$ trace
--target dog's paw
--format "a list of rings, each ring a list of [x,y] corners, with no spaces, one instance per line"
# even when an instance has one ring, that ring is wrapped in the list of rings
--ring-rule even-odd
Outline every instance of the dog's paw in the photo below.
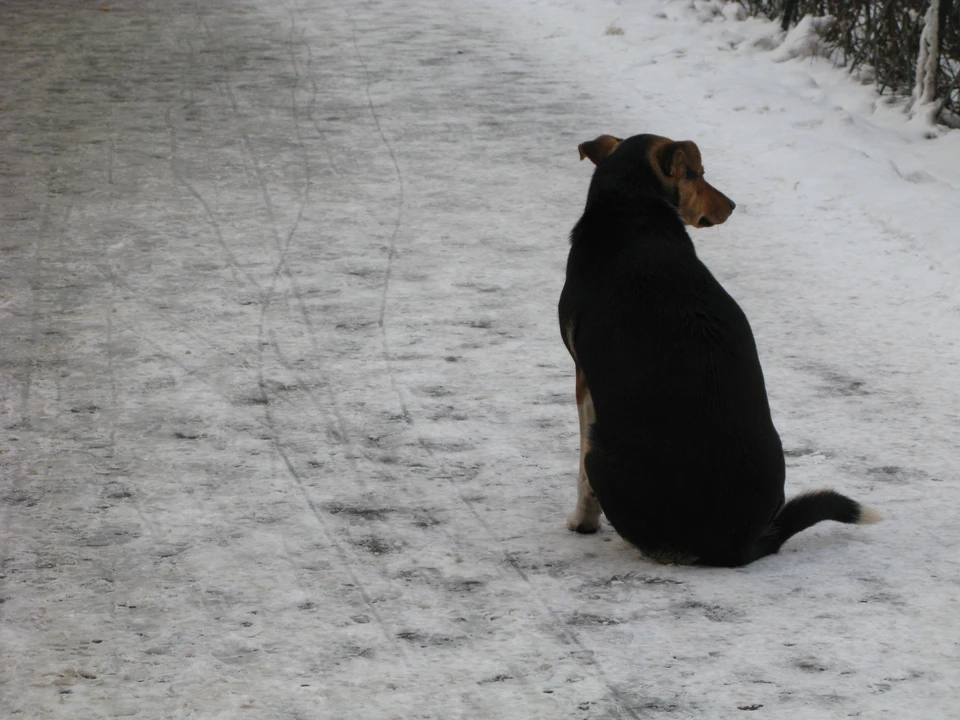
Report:
[[[599,518],[592,520],[583,516],[580,512],[574,511],[568,517],[567,522],[567,526],[570,531],[576,532],[582,534],[592,534],[597,532],[600,525]]]

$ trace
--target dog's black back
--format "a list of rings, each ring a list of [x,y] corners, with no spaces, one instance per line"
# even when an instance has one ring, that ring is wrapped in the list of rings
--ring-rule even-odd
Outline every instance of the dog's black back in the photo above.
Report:
[[[781,442],[771,418],[763,376],[751,328],[740,307],[700,261],[675,206],[676,200],[647,159],[656,136],[637,136],[624,141],[612,155],[598,164],[583,215],[572,232],[566,279],[559,306],[561,330],[589,388],[596,414],[585,464],[590,483],[610,524],[626,539],[654,558],[728,566],[741,565],[777,549],[762,538],[777,534],[773,521],[783,506],[785,466]]]

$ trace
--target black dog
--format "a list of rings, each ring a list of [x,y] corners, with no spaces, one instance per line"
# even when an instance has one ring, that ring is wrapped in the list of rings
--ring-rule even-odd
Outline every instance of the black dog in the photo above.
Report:
[[[647,134],[622,140],[606,135],[580,145],[581,159],[588,156],[596,165],[583,215],[573,230],[565,284],[559,302],[560,331],[577,367],[576,393],[581,425],[581,459],[577,507],[568,520],[569,529],[584,533],[597,531],[601,509],[617,532],[644,553],[660,561],[719,566],[741,566],[777,551],[790,536],[823,520],[862,524],[880,520],[878,513],[830,489],[801,495],[784,504],[785,465],[781,442],[771,418],[761,367],[750,325],[741,309],[698,258],[684,226],[707,227],[725,222],[736,205],[705,181],[698,146]]]

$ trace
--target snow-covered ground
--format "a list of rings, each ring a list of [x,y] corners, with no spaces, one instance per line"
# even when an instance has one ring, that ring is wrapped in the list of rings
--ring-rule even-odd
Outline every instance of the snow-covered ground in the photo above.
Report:
[[[0,328],[2,520],[0,715],[13,718],[432,718],[955,718],[960,674],[960,202],[960,132],[933,132],[823,60],[792,56],[805,42],[719,5],[658,0],[524,1],[131,0],[47,3],[8,0],[0,13]],[[823,524],[791,540],[780,554],[735,571],[662,566],[647,561],[609,530],[584,538],[564,528],[575,497],[578,435],[572,369],[554,318],[571,227],[580,213],[592,166],[578,163],[576,145],[599,134],[644,132],[697,141],[711,182],[739,204],[728,224],[693,234],[701,255],[752,320],[788,462],[788,494],[828,485],[878,508],[888,519],[870,529]]]

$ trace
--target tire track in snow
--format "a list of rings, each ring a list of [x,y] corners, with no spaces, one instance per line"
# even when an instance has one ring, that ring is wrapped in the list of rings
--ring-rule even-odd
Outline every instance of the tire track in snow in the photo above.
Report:
[[[200,205],[217,241],[227,260],[235,280],[239,281],[238,274],[242,275],[258,292],[262,292],[260,285],[250,272],[240,264],[226,240],[219,222],[210,205],[183,173],[178,161],[179,145],[176,127],[172,121],[172,103],[165,109],[164,118],[170,140],[170,168],[173,176]],[[184,102],[190,69],[197,66],[195,47],[188,37],[182,40],[187,48],[187,61],[183,64],[178,99]],[[205,143],[206,136],[202,135]]]
[[[336,416],[339,434],[344,444],[351,449],[347,456],[359,484],[366,490],[367,484],[356,461],[357,452],[370,462],[377,462],[366,449],[354,443],[348,430],[346,420],[339,411],[339,402],[332,388],[330,381],[323,383]],[[277,446],[290,474],[295,478],[305,500],[319,520],[327,537],[341,556],[342,561],[362,564],[362,560],[351,551],[348,556],[340,545],[336,543],[334,536],[322,519],[322,513],[309,496],[309,492],[298,472],[284,451]],[[302,295],[297,286],[295,278],[286,265],[286,272],[291,282],[294,297],[313,349],[319,359],[321,355],[317,334]],[[323,406],[308,384],[285,358],[272,328],[270,334],[275,356],[284,368],[293,375],[310,399],[315,408],[322,412]],[[385,281],[380,310],[379,324],[385,342],[385,335],[383,319],[389,276],[389,268],[392,263],[396,238],[399,232],[402,203],[402,179],[392,148],[390,149],[401,186],[400,204],[391,242],[391,254],[388,260],[387,282]],[[358,578],[354,580],[386,637],[394,645],[400,648],[402,654],[407,657],[407,648],[398,641],[399,633],[386,633],[387,623],[375,607]],[[298,141],[304,152],[305,166],[308,162],[305,145],[299,127],[299,115],[296,110],[296,85],[292,91],[292,100],[294,111],[294,119]],[[399,399],[405,419],[410,417],[397,389],[395,379],[391,372],[390,381]],[[340,175],[339,171],[333,164],[328,145],[324,136],[324,143],[335,174]],[[312,101],[316,97],[318,90],[315,79],[310,75],[313,90]],[[432,521],[437,522],[431,511],[427,509],[422,513]],[[296,68],[295,54],[291,51],[291,64]],[[391,585],[396,586],[396,581],[381,575]],[[389,351],[384,344],[384,356],[389,357]],[[309,44],[303,43],[310,59]],[[405,495],[409,496],[408,488],[401,485]],[[263,398],[267,400],[266,388],[263,388]],[[298,85],[302,76],[297,70]],[[351,536],[349,528],[345,528],[346,535]],[[516,677],[524,677],[521,673],[515,672]],[[353,41],[356,50],[356,40],[354,32]],[[311,121],[316,128],[316,122],[311,116]],[[288,237],[292,242],[293,232]],[[269,404],[265,405],[269,413]],[[407,510],[414,509],[408,505]]]
[[[342,176],[335,164],[326,136],[320,129],[313,113],[320,90],[311,71],[313,60],[310,44],[304,40],[305,30],[301,31],[299,41],[307,55],[305,71],[300,71],[294,50],[295,12],[288,9],[291,20],[291,30],[288,43],[290,59],[297,81],[291,89],[291,103],[296,137],[301,150],[307,184],[301,211],[308,201],[311,174],[307,147],[300,128],[301,114],[298,110],[296,95],[298,88],[305,75],[309,79],[311,94],[307,109],[307,117],[322,139],[328,162],[335,175]],[[346,455],[354,472],[355,479],[365,487],[366,483],[356,463],[353,446],[339,402],[331,382],[327,380],[324,384],[332,412],[335,435],[348,450]],[[291,285],[295,302],[315,355],[319,360],[322,356],[316,330],[295,275],[285,263],[285,271]],[[278,361],[289,372],[296,375],[290,363],[283,361],[279,345],[273,336],[272,343]],[[313,393],[308,389],[309,398],[314,399]],[[287,239],[292,243],[293,237],[292,232]],[[308,383],[301,383],[302,387],[309,388]],[[320,411],[325,411],[313,401]]]
[[[274,291],[285,257],[281,257],[272,275],[273,284],[265,291],[252,275],[239,265],[231,250],[224,240],[222,230],[209,204],[180,171],[177,156],[178,147],[175,125],[171,119],[172,106],[167,106],[165,118],[173,152],[171,166],[175,177],[202,206],[221,247],[229,260],[235,281],[250,283],[265,300],[263,306],[269,305],[269,294]],[[140,299],[144,306],[176,330],[185,334],[191,339],[193,347],[203,346],[213,349],[226,361],[230,353],[206,336],[201,336],[191,326],[147,302],[141,293],[124,280],[108,265],[98,264],[97,268],[111,284],[112,288],[121,287]],[[235,405],[231,392],[221,387],[201,370],[192,368],[171,354],[160,344],[138,332],[131,331],[142,341],[154,347],[159,355],[180,368],[187,376],[199,381],[212,390],[230,406]],[[178,564],[174,563],[175,572],[189,589],[200,607],[212,618],[211,607],[201,582],[195,578],[184,575]],[[159,531],[139,504],[135,504],[137,513],[153,537],[160,540]],[[250,411],[247,415],[276,438],[277,432],[270,416],[265,419]],[[340,552],[348,576],[363,593],[363,586],[352,571],[352,567],[359,564],[357,558],[346,560]],[[275,443],[283,461],[303,490],[302,483],[281,445]],[[287,552],[287,560],[291,568],[296,569],[298,565]],[[325,526],[325,532],[337,551],[341,551]],[[221,598],[217,606],[223,611],[229,609]],[[266,188],[261,186],[265,199],[270,203]],[[182,87],[177,99],[184,100],[184,88]],[[288,235],[288,244],[295,231],[295,226]],[[253,506],[244,500],[246,507],[251,511]],[[371,608],[372,614],[377,617],[376,608]],[[310,507],[314,514],[318,514],[315,507]],[[303,587],[295,571],[294,576]],[[306,201],[304,197],[300,214]],[[250,163],[257,163],[254,156]],[[308,504],[313,504],[307,496]]]
[[[350,17],[354,50],[363,69],[368,106],[375,122],[382,141],[387,148],[393,163],[399,188],[397,214],[394,224],[390,242],[390,250],[382,293],[378,320],[381,336],[383,355],[386,361],[391,385],[401,407],[403,419],[409,424],[414,423],[400,392],[391,365],[391,359],[384,320],[390,275],[396,251],[396,242],[400,232],[404,199],[403,178],[396,155],[383,130],[369,91],[369,71],[360,54],[356,36],[356,25],[354,19]],[[271,342],[277,359],[286,370],[291,373],[307,394],[316,409],[322,410],[322,405],[307,383],[302,379],[289,361],[285,360],[275,335],[271,329]],[[320,357],[320,346],[309,313],[303,300],[295,285],[295,281],[292,276],[295,300],[299,306],[303,321],[315,353]],[[439,521],[428,507],[417,502],[417,507],[428,520],[441,528],[451,547],[462,546],[459,536],[453,536]],[[288,456],[281,449],[281,454],[290,474],[295,477],[306,501],[319,517],[319,509],[314,507],[308,491]],[[337,412],[341,435],[349,446],[354,446],[346,429],[345,419]],[[295,100],[296,87],[292,90],[297,137],[301,147],[305,149],[304,142],[300,133]],[[525,673],[507,664],[508,668],[523,685],[529,688]],[[365,489],[366,484],[351,452],[349,456],[357,478]],[[373,463],[380,464],[367,449],[360,446],[359,451],[364,458]],[[330,383],[325,383],[332,405],[336,410],[338,403]],[[403,494],[410,500],[411,496],[410,488],[400,482],[399,486]],[[310,75],[315,98],[318,91],[315,79]],[[339,171],[333,163],[331,155],[330,163],[335,174],[340,175]],[[332,533],[324,526],[328,539],[333,539]],[[267,400],[266,388],[262,388],[263,392],[263,400]],[[295,58],[291,51],[291,63],[296,66]],[[329,155],[329,148],[324,136],[324,144]],[[389,478],[396,479],[391,473],[385,471]],[[378,623],[383,624],[382,618],[377,614]],[[302,74],[297,72],[298,84]],[[473,640],[468,634],[468,642],[472,644]],[[396,641],[396,633],[389,639]],[[309,45],[304,43],[309,56]],[[336,546],[337,551],[341,553],[341,548]],[[355,562],[360,559],[353,555]],[[317,122],[311,118],[316,128]],[[407,510],[414,508],[408,504]],[[421,446],[425,442],[420,438]],[[391,585],[396,583],[390,579]],[[372,604],[368,602],[368,606],[372,608]],[[320,132],[321,138],[325,134]]]
[[[363,566],[363,560],[353,552],[345,550],[323,518],[324,514],[313,501],[300,473],[281,442],[280,435],[270,409],[270,394],[261,376],[260,391],[275,449],[293,480],[300,491],[305,502],[317,519],[328,541],[334,549],[343,565],[348,568]],[[284,273],[291,281],[294,299],[299,308],[302,320],[315,353],[320,357],[319,341],[308,310],[289,268],[286,257],[295,234],[295,226],[287,236],[287,242],[283,244],[277,268],[283,267]],[[314,407],[322,412],[325,408],[309,385],[295,369],[293,365],[284,355],[277,340],[275,330],[267,330],[276,359],[294,378],[311,400]],[[387,631],[388,622],[379,611],[359,577],[353,574],[352,578],[365,603],[387,639],[407,656],[407,648],[398,642],[399,633]],[[340,435],[348,447],[354,447],[345,419],[336,410],[339,404],[331,385],[328,381],[324,385],[337,416]],[[356,462],[355,449],[348,456],[357,478],[362,487],[366,487],[366,482]],[[526,679],[526,674],[508,663],[507,668],[529,690],[529,683]],[[249,143],[244,147],[249,154],[248,160],[255,168],[259,162],[253,153],[253,146]],[[453,547],[461,544],[444,527],[443,532]],[[377,462],[366,449],[361,447],[359,453],[371,462]],[[420,512],[432,521],[439,523],[430,509]],[[300,146],[305,151],[305,145],[297,125],[297,135]],[[399,217],[394,229],[394,242],[400,230]],[[265,306],[269,304],[274,285],[268,290]],[[396,586],[396,581],[381,574],[381,578]],[[400,397],[394,378],[391,374],[394,392]],[[263,197],[269,197],[269,188],[262,187]],[[261,340],[258,351],[261,355],[261,369],[263,364],[262,354],[263,344]],[[406,486],[401,485],[404,495],[409,497],[410,493]],[[293,90],[293,102],[296,109],[296,85]],[[299,122],[298,113],[294,109],[295,123]],[[405,418],[410,422],[409,415],[404,407]],[[473,644],[473,638],[468,635],[468,644]],[[265,309],[261,327],[265,327]],[[350,536],[350,530],[345,528],[346,535]],[[297,72],[298,83],[302,75]],[[308,163],[306,152],[302,155]],[[301,209],[307,200],[306,194]],[[292,56],[291,62],[296,64]],[[381,313],[381,329],[383,316]],[[385,355],[389,354],[385,347]],[[383,297],[385,298],[386,284]],[[316,84],[312,81],[314,89]]]
[[[356,23],[352,15],[347,11],[352,30],[352,41],[357,59],[363,71],[365,81],[364,86],[368,106],[379,136],[391,159],[395,172],[397,184],[397,205],[396,216],[389,242],[389,249],[381,297],[378,317],[383,355],[392,389],[397,397],[403,418],[408,424],[412,423],[407,407],[396,381],[385,321],[386,308],[391,276],[396,255],[396,246],[402,223],[405,194],[403,175],[395,152],[384,131],[370,91],[370,73],[360,51],[356,33]]]
[[[218,243],[227,259],[232,274],[235,280],[239,281],[239,274],[261,294],[263,290],[254,276],[245,268],[240,265],[232,250],[226,241],[220,224],[210,205],[181,171],[178,160],[178,154],[179,148],[176,130],[170,118],[170,108],[168,107],[165,117],[170,137],[170,164],[172,175],[200,205]]]
[[[368,108],[382,143],[388,152],[394,167],[398,189],[398,207],[390,242],[388,259],[383,286],[378,323],[380,329],[383,354],[392,388],[400,404],[405,422],[413,427],[417,424],[404,401],[393,370],[385,318],[390,279],[396,253],[396,247],[402,222],[402,215],[404,203],[404,184],[402,172],[394,149],[383,129],[380,116],[373,101],[371,93],[370,71],[360,51],[356,30],[356,20],[348,13],[351,25],[354,51],[365,76],[365,91]],[[574,656],[580,664],[591,667],[595,675],[605,686],[618,707],[626,716],[639,720],[639,716],[624,699],[623,694],[610,680],[599,663],[573,630],[567,628],[558,614],[552,610],[535,590],[528,576],[512,556],[501,549],[499,552],[503,561],[524,584],[531,588],[531,595],[541,609],[550,619],[548,625],[555,637],[565,644],[571,644],[580,651]],[[453,480],[453,474],[442,459],[438,468],[459,500],[487,536],[500,548],[503,543],[464,492]],[[417,431],[418,444],[427,457],[436,462],[437,458],[426,439]]]
[[[360,596],[364,604],[373,617],[384,638],[397,647],[402,655],[407,656],[407,650],[397,640],[395,632],[391,632],[366,587],[354,570],[355,567],[362,566],[361,560],[355,552],[345,550],[329,527],[319,506],[313,501],[300,473],[291,460],[279,438],[270,408],[270,403],[265,389],[261,384],[261,396],[264,401],[264,409],[274,448],[281,459],[288,474],[295,484],[304,502],[315,518],[329,544],[333,549]]]
[[[247,133],[242,133],[242,148],[247,161],[253,169],[271,222],[270,230],[280,255],[271,274],[271,285],[266,289],[254,283],[260,293],[261,315],[260,327],[258,335],[261,349],[264,345],[265,318],[281,276],[286,276],[292,285],[294,298],[300,309],[302,318],[310,336],[315,350],[319,350],[316,333],[294,275],[289,269],[287,255],[302,218],[309,196],[311,177],[305,145],[299,126],[299,114],[297,109],[296,94],[301,78],[300,72],[293,63],[297,80],[291,91],[295,133],[302,151],[306,182],[305,189],[294,224],[287,233],[284,242],[280,241],[268,188]],[[337,426],[335,436],[349,440],[343,418],[338,409],[338,404],[329,383],[325,383],[331,400]],[[219,83],[217,84],[229,99],[235,115],[240,116],[239,106],[230,86]],[[293,365],[278,356],[278,361],[284,369],[294,374]],[[213,33],[201,16],[200,21],[207,36],[213,39]],[[318,90],[314,82],[311,106],[315,101]],[[265,392],[265,385],[261,370],[259,385]],[[293,25],[289,35],[291,44],[296,31]],[[273,343],[274,348],[280,347]]]
[[[176,126],[172,119],[173,101],[164,109],[164,119],[171,146],[169,164],[173,178],[188,191],[201,206],[219,245],[226,257],[235,282],[240,282],[242,278],[259,289],[256,279],[240,265],[224,237],[219,223],[209,204],[182,172],[178,161],[179,147]],[[215,591],[212,585],[183,567],[172,555],[168,563],[180,587],[184,587],[194,607],[206,618],[203,624],[215,626],[222,617],[229,615],[232,609],[221,593]],[[109,279],[111,288],[108,327],[112,333],[112,317],[115,310],[116,289],[120,287],[138,298],[143,305],[175,329],[187,335],[194,342],[186,344],[193,347],[204,346],[214,350],[225,365],[230,352],[206,336],[201,336],[189,325],[150,303],[109,265],[97,265],[98,269]],[[154,346],[160,356],[179,367],[187,376],[199,381],[216,394],[230,407],[235,407],[231,393],[223,389],[200,371],[190,368],[149,337],[136,333],[142,341]],[[126,500],[130,503],[156,547],[165,546],[165,535],[144,508],[144,502],[150,500],[157,492],[140,487],[140,492],[131,494]],[[195,63],[195,50],[188,37],[185,41],[188,48],[187,61],[183,64],[177,100],[183,103],[188,83],[188,71]],[[113,368],[112,342],[108,338],[109,370],[112,415],[116,417],[116,383]],[[252,669],[241,665],[232,664],[226,674],[239,674],[249,684],[252,679]],[[112,457],[116,452],[115,429],[111,429],[110,452]],[[111,137],[110,183],[112,184],[112,168],[113,140]],[[269,618],[262,611],[259,616],[261,623],[268,624]],[[240,500],[252,513],[252,506],[243,495]],[[224,662],[211,652],[224,673]],[[255,423],[261,420],[252,413],[247,413]],[[102,245],[101,256],[107,257],[106,247]],[[154,636],[154,643],[162,642],[162,636]],[[142,53],[138,64],[143,65]]]
[[[292,89],[291,107],[295,131],[304,165],[305,185],[295,220],[283,239],[277,229],[277,220],[267,181],[262,170],[255,150],[247,134],[241,130],[241,146],[251,168],[269,220],[269,230],[278,254],[269,286],[261,292],[257,350],[258,358],[258,388],[264,409],[264,419],[274,450],[280,458],[286,473],[297,488],[305,505],[313,516],[336,554],[341,565],[386,639],[406,657],[407,649],[398,641],[396,632],[390,632],[371,595],[354,569],[364,565],[355,553],[347,550],[330,529],[321,510],[312,499],[300,473],[287,452],[270,407],[270,399],[264,375],[266,338],[272,331],[268,326],[269,311],[281,277],[287,278],[316,345],[303,298],[287,260],[288,253],[303,217],[311,185],[311,174],[305,145],[300,131],[296,95],[301,79],[299,68],[292,62],[296,80]],[[229,83],[218,83],[228,98],[235,115],[240,118],[239,105]],[[208,37],[216,43],[214,35],[197,7],[198,18]],[[292,373],[292,366],[282,362],[278,353],[277,359],[286,370]],[[291,46],[295,32],[295,20],[289,35]]]
[[[380,332],[382,351],[392,389],[400,405],[402,417],[407,424],[414,425],[414,419],[407,406],[400,391],[393,368],[385,318],[391,275],[396,254],[396,246],[402,224],[402,217],[405,198],[403,175],[394,149],[384,131],[370,91],[370,72],[359,48],[354,17],[347,11],[351,27],[351,37],[354,51],[365,78],[364,87],[368,108],[382,143],[387,150],[394,168],[397,185],[397,206],[395,219],[389,242],[389,250],[378,315],[378,325]],[[460,489],[456,488],[459,498],[465,502],[474,516],[489,533],[489,529],[472,505],[468,503]],[[442,532],[454,548],[462,546],[459,536],[453,536],[443,527]],[[418,434],[418,443],[432,459],[433,454],[426,444],[425,439]],[[439,527],[443,526],[428,508],[425,515]],[[525,678],[521,681],[526,685],[525,674],[510,668],[516,678]],[[410,497],[410,492],[406,486],[401,484],[404,495]],[[368,460],[375,461],[366,450],[361,450]],[[450,473],[444,472],[451,484]]]
[[[285,270],[286,260],[284,256],[274,269],[271,275],[273,282],[269,289],[264,288],[252,274],[238,262],[235,255],[224,237],[223,230],[211,205],[181,171],[178,156],[179,147],[176,127],[171,118],[171,108],[168,107],[164,117],[171,140],[171,153],[170,164],[175,179],[182,184],[201,206],[215,236],[228,261],[235,280],[239,281],[238,272],[256,292],[261,305],[266,301],[267,295],[275,289],[278,271],[282,264]],[[195,341],[215,349],[223,355],[230,354],[225,350],[217,346],[205,336],[199,336],[186,324],[173,320],[161,310],[147,303],[148,307],[180,330],[192,336]],[[230,395],[205,378],[199,378],[229,402]],[[202,26],[206,35],[212,40],[212,33],[203,21],[202,17],[198,17],[198,25]],[[199,372],[189,368],[181,362],[176,361],[179,366],[192,376],[199,376]],[[249,139],[244,135],[245,143],[243,147],[249,163],[250,153]],[[193,58],[196,53],[191,42],[186,38],[189,58]],[[231,95],[230,97],[234,113],[239,115],[236,99]],[[298,222],[302,217],[303,210],[308,198],[305,196],[300,207]],[[317,89],[315,83],[311,103],[315,102]],[[287,245],[292,240],[294,229],[288,234]],[[179,98],[184,100],[184,87],[180,88]],[[305,321],[309,324],[309,315],[304,311]],[[184,76],[187,67],[193,64],[192,60],[185,65]],[[129,286],[124,286],[131,292],[138,292]],[[342,417],[337,416],[337,421],[342,426]],[[344,436],[341,426],[339,436]],[[295,29],[291,28],[291,39]],[[164,352],[164,357],[172,358]],[[218,84],[223,93],[223,86]]]
[[[269,327],[269,315],[281,278],[287,278],[315,346],[315,334],[301,293],[288,263],[288,254],[301,221],[309,198],[312,181],[306,149],[300,130],[296,94],[300,84],[300,71],[293,63],[296,80],[291,90],[291,105],[295,131],[303,160],[305,184],[294,222],[282,239],[277,229],[277,221],[268,183],[261,168],[255,148],[246,132],[241,131],[241,146],[247,167],[251,169],[269,220],[269,228],[278,256],[266,289],[253,281],[260,298],[257,351],[258,361],[257,385],[264,411],[261,425],[267,430],[271,444],[280,460],[285,473],[294,484],[305,506],[317,522],[324,537],[336,555],[341,567],[383,636],[402,656],[407,657],[407,649],[398,641],[396,633],[390,630],[367,588],[355,569],[364,565],[360,557],[353,551],[346,548],[330,527],[323,512],[312,499],[301,474],[287,452],[271,408],[271,397],[264,374],[266,337],[270,336],[276,359],[286,371],[296,378],[297,374],[280,352],[273,329]],[[238,101],[229,83],[216,83],[225,94],[236,117],[241,117]],[[198,20],[210,40],[216,44],[215,36],[196,5]],[[348,438],[342,427],[342,418],[335,412],[338,438]],[[293,17],[287,43],[291,46],[297,31]],[[298,568],[285,543],[284,552],[291,567]],[[352,465],[358,479],[363,482],[354,460]],[[309,389],[309,384],[298,380],[302,389]],[[297,583],[304,587],[296,571]]]

